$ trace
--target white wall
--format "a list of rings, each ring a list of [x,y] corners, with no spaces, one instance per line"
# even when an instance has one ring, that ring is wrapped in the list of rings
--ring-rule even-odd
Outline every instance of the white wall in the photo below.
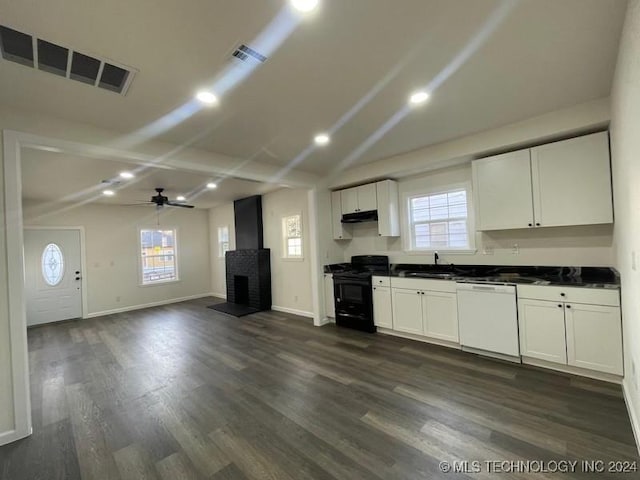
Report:
[[[179,281],[160,285],[140,286],[138,255],[139,251],[138,227],[157,228],[158,217],[154,208],[117,206],[93,204],[77,207],[57,213],[45,204],[24,203],[24,226],[81,226],[85,228],[86,240],[88,312],[91,316],[112,311],[211,293],[209,242],[209,229],[208,214],[207,210],[165,209],[160,213],[160,226],[177,228]]]
[[[545,265],[613,266],[612,233],[612,225],[530,229],[481,233],[475,233],[476,254],[440,254],[440,261],[444,263],[465,264]],[[433,263],[433,255],[405,253],[402,238],[378,237],[376,223],[371,224],[356,224],[351,227],[354,239],[336,242],[342,245],[344,252],[344,260],[348,261],[352,255],[367,254],[378,254],[389,255],[391,263]],[[404,179],[399,182],[400,199],[405,194],[422,188],[435,189],[457,184],[471,182],[471,164],[468,163],[431,172],[421,176]],[[406,225],[406,212],[401,204],[402,220]],[[519,253],[513,254],[515,244]],[[485,250],[493,254],[485,254]]]
[[[5,202],[4,193],[0,197],[0,434],[13,430],[15,425],[14,420],[12,369],[8,301],[8,286],[6,240],[5,218],[6,214],[5,209]],[[4,185],[2,162],[0,159],[0,185]],[[0,145],[2,140],[0,137]]]
[[[264,232],[264,248],[271,248],[272,303],[274,307],[312,316],[313,312],[313,301],[311,281],[311,257],[309,225],[308,190],[304,189],[283,189],[264,195],[262,200]],[[303,259],[283,259],[282,217],[294,214],[302,214],[303,242]]]
[[[212,284],[211,291],[214,295],[226,298],[226,287],[225,260],[224,256],[219,256],[218,233],[218,228],[227,226],[229,230],[229,236],[230,250],[235,250],[235,225],[233,204],[228,204],[216,208],[210,209],[209,214],[210,248],[211,256],[211,282]]]
[[[616,220],[614,235],[616,254],[616,264],[621,274],[625,367],[624,387],[628,403],[633,416],[636,438],[640,443],[640,298],[637,294],[640,290],[640,271],[632,267],[632,255],[640,255],[640,172],[640,55],[640,0],[630,0],[621,42],[612,95],[612,111],[611,138],[614,196]]]

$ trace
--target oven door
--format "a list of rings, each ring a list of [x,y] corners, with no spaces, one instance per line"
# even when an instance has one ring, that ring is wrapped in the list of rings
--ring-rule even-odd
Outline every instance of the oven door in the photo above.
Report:
[[[370,280],[347,278],[334,275],[334,288],[335,304],[336,324],[365,331],[372,332],[376,331],[373,321],[372,289]]]

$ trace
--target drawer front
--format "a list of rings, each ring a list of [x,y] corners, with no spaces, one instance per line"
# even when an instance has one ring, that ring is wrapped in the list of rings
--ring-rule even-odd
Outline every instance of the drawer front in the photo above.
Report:
[[[372,279],[372,285],[375,286],[379,286],[390,287],[390,279],[389,277],[377,276],[373,276]]]
[[[391,277],[391,286],[394,288],[398,288],[415,290],[428,291],[446,292],[455,293],[456,291],[456,282],[449,280],[443,280],[421,279],[411,278]]]
[[[572,303],[613,306],[619,306],[620,302],[619,289],[609,289],[570,287],[552,286],[522,285],[517,285],[517,291],[518,297],[530,299],[556,301]]]

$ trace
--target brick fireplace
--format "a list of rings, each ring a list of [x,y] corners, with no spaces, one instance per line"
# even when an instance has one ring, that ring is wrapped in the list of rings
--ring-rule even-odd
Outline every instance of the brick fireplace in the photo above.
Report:
[[[260,310],[271,310],[271,292],[270,249],[253,249],[251,250],[243,250],[227,251],[225,257],[227,293],[227,302],[246,306]]]

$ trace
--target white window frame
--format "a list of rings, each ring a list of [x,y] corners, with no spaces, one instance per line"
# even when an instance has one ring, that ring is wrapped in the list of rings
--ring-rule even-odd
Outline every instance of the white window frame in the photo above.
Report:
[[[218,258],[225,258],[225,253],[230,250],[230,232],[229,225],[222,225],[217,227],[218,253]],[[222,241],[221,236],[221,231],[226,228],[227,236],[227,242]],[[226,242],[226,251],[224,245]]]
[[[180,281],[179,268],[179,244],[178,240],[179,234],[178,228],[173,226],[144,226],[137,229],[137,250],[138,264],[139,286],[144,287],[149,287],[168,284],[178,282]],[[165,279],[149,282],[144,282],[143,268],[144,264],[142,254],[142,230],[173,230],[174,234],[174,254],[173,254],[175,265],[175,278],[169,279]],[[156,255],[162,257],[167,255]]]
[[[436,252],[441,253],[468,254],[476,254],[475,212],[473,202],[473,194],[471,182],[458,183],[435,187],[429,187],[403,192],[401,206],[402,213],[401,218],[401,224],[403,240],[403,251],[408,254],[422,255]],[[465,248],[453,248],[451,247],[439,248],[417,249],[413,248],[412,241],[411,222],[409,202],[414,197],[434,195],[446,193],[462,189],[466,190],[467,206],[467,218],[468,246]]]
[[[305,248],[304,247],[304,226],[302,212],[296,212],[281,216],[281,223],[282,249],[282,260],[299,261],[303,261],[304,259]],[[286,237],[286,219],[295,216],[299,216],[300,220],[300,244],[301,255],[289,255],[288,248],[288,240],[291,238],[298,238],[296,237]]]

